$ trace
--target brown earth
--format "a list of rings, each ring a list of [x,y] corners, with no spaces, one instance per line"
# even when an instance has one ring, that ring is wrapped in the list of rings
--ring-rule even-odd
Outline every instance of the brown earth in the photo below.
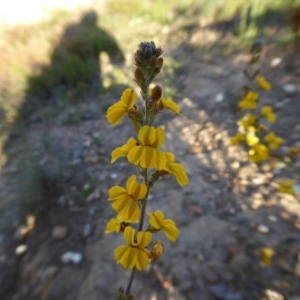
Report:
[[[165,47],[165,55],[173,58],[183,66],[173,82],[178,92],[174,98],[181,107],[181,115],[176,117],[168,112],[160,118],[159,123],[164,124],[167,134],[166,146],[186,168],[189,178],[189,185],[182,190],[174,179],[167,177],[157,183],[150,194],[149,209],[162,209],[167,216],[176,220],[181,232],[179,240],[175,245],[165,241],[166,252],[147,272],[137,274],[132,288],[136,299],[240,300],[279,299],[299,300],[300,290],[299,272],[295,274],[300,248],[300,205],[293,197],[275,194],[274,179],[289,172],[279,169],[274,173],[267,169],[261,170],[247,161],[245,150],[230,145],[229,139],[236,129],[235,124],[238,117],[235,107],[235,101],[244,82],[242,71],[249,58],[243,51],[227,54],[222,43],[207,44],[213,32],[196,30],[176,48]],[[100,100],[92,97],[81,104],[65,106],[53,112],[39,111],[30,122],[13,130],[5,150],[6,158],[1,177],[0,299],[23,300],[81,300],[112,299],[118,288],[126,285],[130,274],[113,260],[113,249],[123,241],[121,236],[104,234],[105,223],[114,214],[107,200],[107,191],[110,186],[124,183],[132,169],[123,159],[111,166],[110,157],[111,150],[126,141],[133,133],[128,120],[113,129],[106,121],[103,108],[118,100],[121,90],[101,95]],[[300,132],[298,120],[300,111],[299,58],[293,46],[284,49],[267,44],[262,59],[263,74],[272,82],[274,89],[261,100],[274,105],[279,120],[275,128],[289,145],[299,144]],[[265,247],[273,248],[275,254],[271,266],[265,268],[261,261],[261,250]],[[60,257],[69,250],[81,254],[83,259],[78,263],[64,263]],[[284,84],[294,84],[295,92],[284,92]],[[278,57],[283,61],[276,67],[270,67],[271,60]],[[22,254],[16,255],[16,248],[26,244],[27,250]],[[34,216],[34,221],[26,219],[26,214]]]

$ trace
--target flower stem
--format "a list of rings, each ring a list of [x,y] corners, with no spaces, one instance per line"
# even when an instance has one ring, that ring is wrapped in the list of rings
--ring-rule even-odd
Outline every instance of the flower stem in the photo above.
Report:
[[[129,300],[131,295],[131,291],[130,293],[132,283],[133,281],[134,276],[136,269],[137,268],[133,268],[131,272],[130,278],[126,289],[125,292],[126,300],[128,299]]]

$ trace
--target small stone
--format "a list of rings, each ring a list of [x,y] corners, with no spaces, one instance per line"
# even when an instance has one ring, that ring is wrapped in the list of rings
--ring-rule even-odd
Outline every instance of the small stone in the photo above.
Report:
[[[271,67],[278,67],[282,62],[282,58],[278,57],[277,57],[273,59],[272,59],[270,63]]]
[[[28,249],[28,246],[24,244],[17,246],[15,250],[16,255],[19,256],[23,255]]]
[[[269,228],[265,225],[262,224],[258,226],[257,229],[259,232],[265,234],[269,232]]]
[[[91,234],[92,230],[92,228],[90,224],[85,224],[83,228],[82,234],[84,238],[88,238]]]
[[[296,90],[296,86],[293,84],[288,83],[290,84],[286,84],[283,86],[283,90],[287,93],[290,94],[293,94]]]
[[[277,222],[277,217],[273,215],[270,215],[269,218],[270,221],[273,222]]]
[[[265,292],[266,300],[284,300],[284,296],[276,291],[268,289]]]
[[[231,166],[232,169],[239,169],[240,167],[240,162],[236,161],[232,163]]]
[[[53,228],[52,233],[51,235],[53,239],[57,240],[61,240],[65,238],[66,237],[68,232],[68,228],[66,226],[58,225]]]
[[[70,263],[75,264],[79,264],[82,260],[83,257],[81,253],[77,252],[70,251],[65,253],[61,256],[61,261],[66,264]]]
[[[111,173],[110,176],[111,179],[117,179],[118,178],[118,174],[114,173]]]
[[[217,94],[215,98],[217,103],[220,103],[224,101],[225,97],[223,93],[218,93],[220,94]]]

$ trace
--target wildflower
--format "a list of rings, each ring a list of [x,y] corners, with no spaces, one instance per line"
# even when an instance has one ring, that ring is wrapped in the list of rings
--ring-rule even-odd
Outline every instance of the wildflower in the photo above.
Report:
[[[135,103],[137,99],[137,96],[131,88],[127,88],[123,93],[120,100],[119,101],[108,108],[106,117],[109,122],[113,125],[117,125],[124,117],[134,106]]]
[[[135,222],[139,219],[140,213],[140,209],[138,204],[138,200],[143,200],[147,193],[147,185],[138,183],[136,179],[137,179],[135,175],[133,175],[126,181],[126,188],[119,186],[114,186],[109,189],[109,200],[113,200],[114,202],[112,206],[118,213],[121,218],[125,221]]]
[[[245,134],[238,132],[236,135],[231,138],[231,144],[233,145],[237,145],[243,141],[245,140]]]
[[[282,179],[281,181],[280,179],[279,185],[278,192],[281,193],[289,194],[293,196],[297,196],[297,194],[295,188],[295,180],[291,179]]]
[[[250,161],[257,163],[261,162],[269,158],[270,157],[270,153],[268,147],[267,149],[266,145],[260,143],[256,143],[248,152]]]
[[[256,135],[256,128],[254,126],[250,126],[249,128],[248,126],[248,130],[246,134],[246,142],[249,146],[253,146],[258,143],[259,143],[259,139]]]
[[[126,224],[119,215],[117,218],[111,218],[109,222],[107,223],[105,233],[110,233],[114,232],[119,233],[117,232],[123,231],[126,226]]]
[[[153,235],[149,232],[139,231],[137,234],[135,240],[135,229],[129,226],[124,229],[123,237],[127,245],[121,245],[116,248],[114,254],[116,261],[122,265],[126,269],[131,269],[136,268],[139,270],[145,270],[150,262],[150,251],[146,248],[150,243]]]
[[[166,165],[166,158],[165,153],[157,149],[164,144],[164,132],[162,128],[155,128],[152,126],[146,126],[141,127],[138,133],[139,142],[132,138],[129,139],[126,144],[122,146],[115,149],[112,153],[112,163],[118,159],[118,158],[126,156],[129,162],[135,165],[139,165],[143,168],[149,168],[164,169]]]
[[[267,134],[264,139],[265,139],[266,143],[267,142],[270,149],[274,150],[278,149],[283,142],[283,139],[278,137],[275,133],[271,132]]]
[[[240,120],[239,123],[242,127],[247,128],[253,125],[254,125],[257,120],[256,116],[252,114],[247,114],[243,117],[244,118]]]
[[[277,117],[276,114],[273,113],[273,110],[271,106],[264,106],[261,108],[261,112],[262,116],[263,116],[271,123],[275,122]]]
[[[175,156],[171,153],[165,153],[166,161],[166,166],[164,169],[164,171],[166,171],[171,174],[175,176],[177,181],[179,185],[183,187],[183,186],[187,185],[188,181],[188,176],[187,178],[186,172],[182,164],[174,162],[175,158]]]
[[[180,109],[176,103],[171,99],[166,99],[162,97],[161,97],[158,103],[158,107],[160,111],[161,110],[165,108],[167,108],[173,111],[178,114],[180,113]]]
[[[152,213],[147,213],[149,217],[149,222],[152,228],[156,230],[162,230],[168,239],[174,242],[178,238],[179,232],[179,230],[176,226],[175,222],[171,219],[164,219],[164,213],[159,210]]]
[[[268,247],[264,247],[260,249],[261,254],[261,258],[260,259],[262,264],[267,267],[271,266],[273,258],[275,253],[273,249]]]
[[[240,100],[239,107],[242,109],[248,109],[252,110],[256,108],[257,104],[257,102],[259,95],[257,93],[250,91],[248,91],[244,96],[241,101]]]
[[[262,76],[257,76],[256,79],[257,82],[259,87],[265,90],[270,90],[272,87],[270,83]]]

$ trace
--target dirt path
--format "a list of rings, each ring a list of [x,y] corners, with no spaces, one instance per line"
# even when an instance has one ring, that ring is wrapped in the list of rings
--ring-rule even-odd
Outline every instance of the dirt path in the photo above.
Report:
[[[165,178],[156,185],[150,195],[149,208],[161,209],[178,223],[181,233],[178,243],[173,244],[166,242],[166,255],[145,273],[139,274],[133,285],[133,291],[138,300],[167,299],[205,300],[280,299],[299,300],[300,290],[299,278],[294,273],[300,247],[299,225],[300,211],[299,203],[287,196],[277,196],[271,183],[274,175],[267,171],[261,172],[253,165],[249,165],[243,150],[230,145],[229,136],[234,131],[236,115],[232,108],[232,99],[238,92],[243,83],[241,72],[246,58],[242,55],[223,57],[213,56],[208,52],[203,55],[193,44],[180,46],[169,53],[185,67],[176,80],[178,91],[176,98],[183,114],[175,118],[169,113],[165,124],[167,135],[167,146],[186,167],[190,182],[186,189],[181,189],[172,178]],[[8,204],[6,221],[16,219],[21,212],[12,210],[24,197],[24,191],[30,190],[31,204],[36,207],[36,201],[49,201],[36,214],[35,226],[29,233],[12,238],[20,224],[9,223],[1,234],[0,247],[0,270],[5,270],[0,277],[3,295],[0,299],[27,300],[74,300],[112,299],[118,287],[127,283],[129,274],[113,261],[113,250],[121,241],[121,237],[103,234],[106,222],[113,213],[106,199],[107,190],[111,185],[125,182],[129,168],[124,160],[110,166],[109,159],[111,150],[126,141],[132,132],[128,124],[112,128],[106,123],[104,114],[99,115],[99,104],[92,100],[76,108],[81,118],[78,123],[73,124],[62,122],[66,111],[58,115],[53,123],[33,123],[25,135],[16,136],[13,146],[8,152],[9,159],[3,173],[0,194]],[[282,89],[285,78],[285,60],[279,69],[269,71],[275,88],[266,101],[274,97],[281,104],[288,98],[291,104],[299,99],[300,85],[294,94],[286,95]],[[279,118],[291,113],[284,123],[292,131],[282,136],[298,142],[300,135],[297,118],[297,108],[292,111],[289,105],[277,106]],[[267,268],[260,263],[260,250],[264,247],[271,247],[275,252],[273,264]],[[70,251],[77,253],[80,261],[74,264],[62,262],[62,255]],[[25,162],[29,155],[15,156],[22,153],[22,147],[38,161],[38,167],[30,168]],[[21,167],[24,185],[17,189],[15,185]],[[27,250],[19,256],[15,255],[15,248],[26,244]],[[108,94],[101,99],[102,103],[112,103],[116,98]],[[30,212],[28,202],[21,213]],[[277,292],[279,297],[272,296],[270,291]],[[263,63],[270,64],[266,57]],[[47,179],[39,179],[46,174]],[[220,100],[220,93],[225,97]]]

